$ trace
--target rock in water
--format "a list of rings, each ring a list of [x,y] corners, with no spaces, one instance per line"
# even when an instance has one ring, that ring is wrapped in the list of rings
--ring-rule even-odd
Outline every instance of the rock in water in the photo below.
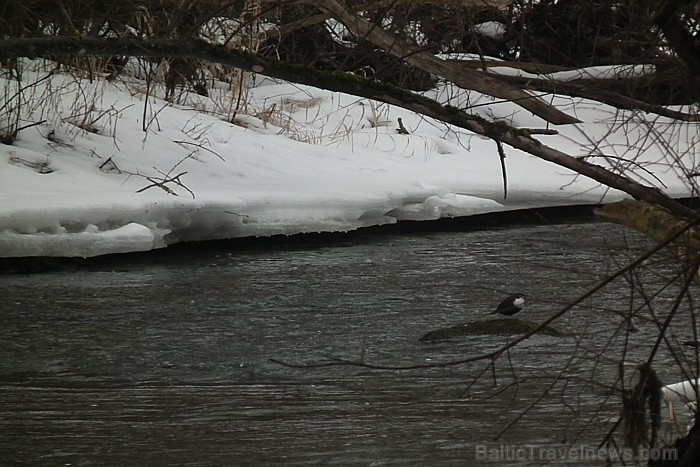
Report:
[[[533,330],[539,326],[539,323],[515,319],[498,319],[494,320],[484,320],[465,323],[429,332],[419,339],[422,341],[436,341],[449,339],[457,337],[480,335],[503,335],[524,334]],[[539,333],[552,336],[564,336],[565,334],[549,326],[545,326]]]

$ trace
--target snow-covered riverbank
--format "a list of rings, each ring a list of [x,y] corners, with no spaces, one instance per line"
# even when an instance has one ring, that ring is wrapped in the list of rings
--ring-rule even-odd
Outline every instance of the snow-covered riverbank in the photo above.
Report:
[[[49,256],[86,257],[112,253],[150,250],[183,241],[319,232],[340,232],[405,220],[429,220],[521,208],[596,203],[620,199],[622,194],[533,156],[506,147],[507,193],[505,200],[501,164],[494,142],[393,106],[306,87],[260,79],[245,114],[225,111],[232,105],[224,85],[206,97],[185,94],[176,105],[144,95],[139,80],[116,83],[58,75],[39,81],[48,74],[37,66],[37,71],[23,73],[22,123],[44,122],[21,131],[14,145],[0,145],[0,257]],[[690,196],[686,175],[695,170],[695,151],[687,149],[699,131],[685,125],[673,139],[674,153],[685,155],[681,160],[672,160],[661,139],[645,142],[643,147],[629,144],[650,131],[662,131],[664,122],[630,114],[623,117],[602,106],[583,101],[566,101],[563,108],[583,120],[584,124],[558,127],[559,135],[540,136],[545,143],[604,166],[614,166],[646,184],[657,186],[673,196]],[[487,117],[501,119],[523,127],[544,127],[546,123],[507,102],[473,107]],[[493,99],[472,93],[464,100],[443,87],[432,94],[461,107],[488,104]],[[398,117],[411,132],[408,136],[396,132]],[[11,90],[17,85],[2,78],[0,86]]]

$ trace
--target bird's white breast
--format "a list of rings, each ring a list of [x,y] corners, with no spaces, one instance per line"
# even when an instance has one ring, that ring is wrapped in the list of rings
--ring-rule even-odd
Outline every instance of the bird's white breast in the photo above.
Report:
[[[524,297],[518,297],[513,301],[513,305],[519,308],[521,308],[524,306],[525,302],[525,301]]]

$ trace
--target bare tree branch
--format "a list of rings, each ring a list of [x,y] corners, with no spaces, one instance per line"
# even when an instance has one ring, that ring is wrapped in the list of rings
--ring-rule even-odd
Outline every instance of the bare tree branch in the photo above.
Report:
[[[536,79],[525,77],[495,75],[504,81],[536,91],[558,94],[564,94],[569,96],[585,98],[605,103],[620,109],[636,109],[682,121],[693,122],[700,122],[700,115],[687,113],[669,109],[663,106],[653,104],[629,97],[619,93],[596,87],[596,80],[582,80],[575,82],[565,82],[548,79]]]
[[[354,10],[363,12],[372,11],[388,7],[396,7],[438,4],[442,6],[448,5],[458,7],[481,7],[504,8],[514,3],[514,0],[454,0],[450,1],[432,0],[383,0],[368,2],[354,7]],[[276,29],[265,31],[260,33],[260,40],[269,40],[284,37],[299,29],[321,23],[333,17],[333,14],[327,12],[309,16],[300,20],[285,24]],[[308,1],[298,3],[309,3]],[[270,0],[270,4],[275,2]]]
[[[697,35],[697,30],[694,34],[687,30],[686,25],[681,18],[683,14],[682,7],[696,2],[672,0],[665,0],[657,11],[654,20],[661,29],[674,50],[683,61],[696,73],[700,73],[700,41]]]
[[[330,12],[356,35],[369,41],[393,55],[418,68],[453,82],[464,89],[471,89],[492,96],[510,100],[547,121],[554,124],[569,124],[581,122],[579,120],[564,113],[522,90],[504,83],[497,79],[475,70],[465,69],[452,64],[418,48],[413,46],[352,13],[335,0],[323,0],[317,3],[321,8]]]

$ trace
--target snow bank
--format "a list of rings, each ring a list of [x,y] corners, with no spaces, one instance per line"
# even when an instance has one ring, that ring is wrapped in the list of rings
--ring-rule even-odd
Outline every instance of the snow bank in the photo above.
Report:
[[[184,94],[177,106],[143,94],[139,82],[124,83],[92,82],[56,74],[31,87],[27,85],[47,75],[43,70],[23,73],[23,122],[45,122],[22,131],[13,146],[0,145],[0,257],[59,256],[83,257],[160,248],[177,242],[327,231],[344,231],[407,220],[426,220],[527,207],[590,203],[621,198],[622,194],[527,154],[507,148],[508,198],[504,199],[501,166],[494,142],[401,109],[365,99],[259,78],[246,114],[232,112],[231,95],[224,86],[215,87],[210,98]],[[562,135],[542,137],[546,143],[575,155],[594,157],[593,162],[627,171],[629,176],[682,197],[690,193],[684,173],[695,171],[692,141],[697,140],[697,128],[682,127],[687,133],[681,138],[671,136],[674,152],[685,156],[679,161],[671,161],[666,142],[652,142],[636,148],[628,142],[650,132],[644,116],[628,116],[627,123],[599,104],[561,99],[564,110],[575,114],[587,123],[560,128]],[[545,123],[511,104],[444,86],[427,94],[484,115],[528,127],[542,127]],[[405,135],[395,132],[399,116],[412,134]],[[16,83],[0,79],[0,86],[15,92]],[[602,151],[615,157],[598,156]]]

